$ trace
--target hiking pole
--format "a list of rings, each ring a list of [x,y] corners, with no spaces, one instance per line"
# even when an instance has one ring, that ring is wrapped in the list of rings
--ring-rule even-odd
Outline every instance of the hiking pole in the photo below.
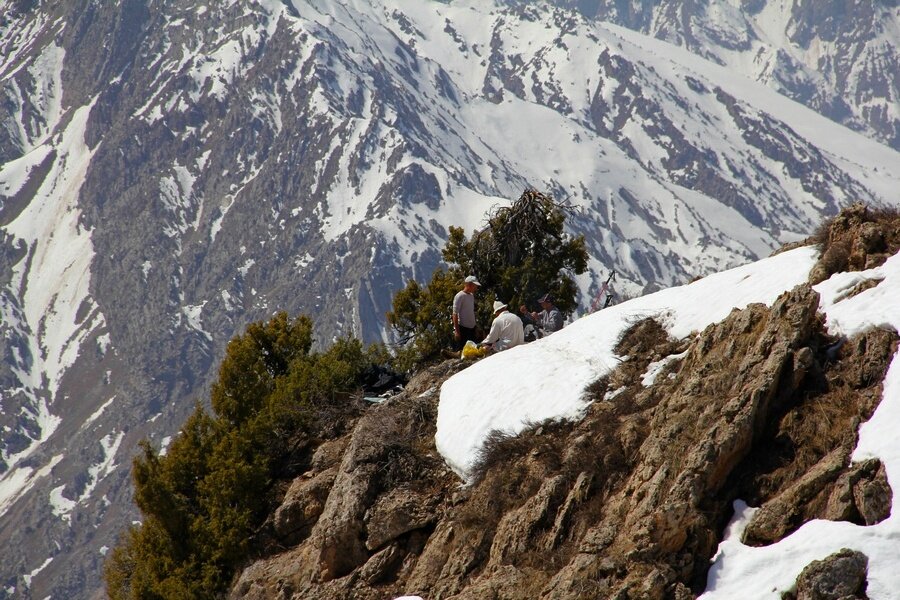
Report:
[[[609,277],[605,283],[605,287],[607,292],[607,296],[604,304],[604,308],[608,307],[611,303],[614,295],[610,286],[610,283],[615,280],[616,271],[612,270]]]
[[[602,308],[607,308],[610,304],[612,299],[612,295],[610,291],[610,283],[615,280],[616,273],[615,270],[611,270],[610,274],[605,282],[601,286],[593,302],[592,303],[590,312],[592,313],[601,308],[600,303],[604,293],[607,293],[607,297]]]

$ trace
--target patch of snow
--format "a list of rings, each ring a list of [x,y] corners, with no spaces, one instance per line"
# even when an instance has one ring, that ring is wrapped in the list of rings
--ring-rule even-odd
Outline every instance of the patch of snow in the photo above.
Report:
[[[116,469],[115,458],[125,434],[124,432],[106,434],[100,441],[103,451],[103,459],[99,462],[88,468],[89,482],[84,491],[79,497],[77,502],[82,502],[89,498],[100,481]]]
[[[620,360],[612,350],[622,333],[637,319],[652,316],[661,319],[672,338],[683,339],[726,317],[733,308],[743,308],[754,301],[770,304],[783,292],[803,282],[817,257],[816,249],[803,247],[755,263],[712,275],[687,285],[668,289],[613,306],[587,316],[548,337],[490,356],[448,379],[441,388],[437,420],[436,445],[450,467],[465,481],[487,436],[494,430],[516,435],[528,424],[553,419],[580,419],[587,405],[583,397],[587,386],[614,369]]]
[[[251,258],[246,260],[244,264],[238,269],[242,277],[246,277],[246,276],[249,271],[255,264],[255,260]],[[255,290],[254,293],[255,295]]]
[[[211,334],[204,330],[202,324],[202,311],[207,302],[205,301],[198,305],[190,305],[182,307],[182,312],[186,318],[188,327],[200,333],[209,340],[213,340]]]
[[[49,557],[51,558],[46,559],[44,563],[29,573],[22,576],[25,583],[26,588],[30,588],[33,578],[39,574],[42,571],[53,561],[53,557]]]
[[[107,333],[101,335],[97,337],[97,347],[101,354],[105,355],[110,347],[111,341],[110,335]]]
[[[0,197],[10,198],[16,195],[28,181],[34,169],[44,161],[52,150],[51,145],[42,145],[7,163],[0,165]]]
[[[71,523],[71,513],[77,504],[76,502],[65,497],[63,493],[66,486],[62,485],[52,489],[49,495],[49,499],[52,513],[67,523]]]
[[[82,425],[80,429],[84,429],[99,418],[108,407],[113,403],[117,396],[114,395],[110,398],[93,413],[88,417]]]
[[[235,199],[234,195],[226,196],[225,203],[219,208],[217,217],[213,221],[210,227],[210,242],[213,242],[221,230],[223,221],[234,204]]]
[[[20,282],[25,321],[23,333],[31,340],[31,353],[35,360],[30,373],[16,373],[25,386],[34,389],[47,388],[52,398],[56,393],[62,376],[77,357],[82,343],[94,331],[106,323],[101,313],[95,311],[82,323],[76,318],[77,312],[84,302],[90,302],[90,267],[94,254],[90,231],[83,229],[78,197],[94,152],[86,146],[84,136],[92,104],[75,110],[69,123],[56,146],[57,156],[34,198],[16,218],[2,229],[28,246],[28,257],[13,266],[14,280]],[[42,440],[50,433],[42,433]]]
[[[62,100],[63,92],[62,77],[65,55],[65,50],[54,42],[45,46],[40,55],[28,69],[29,73],[35,82],[35,90],[30,99],[40,113],[43,121],[34,139],[25,138],[35,145],[43,143],[55,130],[62,116]]]
[[[227,312],[231,312],[235,310],[237,306],[235,300],[227,290],[223,290],[219,293],[224,303],[224,307]]]
[[[6,513],[10,506],[33,487],[41,479],[49,475],[54,467],[64,458],[62,454],[53,457],[46,465],[36,471],[31,467],[12,468],[0,477],[0,516]]]
[[[618,396],[625,392],[627,388],[625,386],[609,391],[604,395],[603,399],[606,401],[610,401],[614,399]]]
[[[646,371],[642,376],[641,380],[644,387],[649,387],[653,385],[658,376],[671,362],[679,360],[685,357],[688,351],[685,352],[668,356],[658,361],[653,362],[649,364]]]

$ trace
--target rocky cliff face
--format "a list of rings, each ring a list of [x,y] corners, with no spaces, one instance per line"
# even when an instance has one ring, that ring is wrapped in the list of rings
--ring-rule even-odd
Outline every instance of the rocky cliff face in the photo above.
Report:
[[[869,418],[880,400],[885,370],[898,349],[898,332],[878,329],[848,340],[831,338],[824,332],[817,295],[807,284],[781,296],[773,306],[752,305],[684,340],[667,339],[664,329],[652,319],[639,320],[620,340],[617,352],[628,359],[615,371],[585,391],[594,400],[581,422],[542,422],[516,438],[497,435],[485,448],[473,483],[463,489],[435,457],[432,423],[440,381],[465,364],[452,360],[417,377],[403,393],[363,414],[350,435],[320,446],[315,467],[294,482],[261,536],[268,544],[263,556],[245,569],[233,587],[232,598],[381,598],[415,592],[428,599],[625,598],[692,598],[705,588],[707,570],[738,497],[760,508],[743,532],[744,544],[772,545],[814,517],[872,526],[890,515],[892,491],[878,460],[849,464],[859,424]],[[796,598],[864,597],[866,556],[847,550],[797,573]],[[847,242],[863,264],[877,264],[900,247],[892,234],[899,222],[877,225],[851,210],[820,233],[826,248]],[[649,388],[638,381],[650,363],[677,354]]]

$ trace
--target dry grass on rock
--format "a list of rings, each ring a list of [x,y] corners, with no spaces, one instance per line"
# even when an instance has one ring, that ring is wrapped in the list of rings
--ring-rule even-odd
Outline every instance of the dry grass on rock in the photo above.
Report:
[[[807,241],[818,246],[821,252],[821,257],[810,273],[810,283],[814,284],[823,281],[835,273],[845,271],[856,271],[873,268],[881,265],[889,257],[897,253],[900,248],[900,210],[893,208],[872,208],[860,203],[847,208],[837,215],[822,222],[815,232]]]

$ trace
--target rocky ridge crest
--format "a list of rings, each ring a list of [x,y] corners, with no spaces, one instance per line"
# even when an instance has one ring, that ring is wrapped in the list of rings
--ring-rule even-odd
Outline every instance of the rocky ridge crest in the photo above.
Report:
[[[846,520],[863,525],[878,523],[891,512],[891,490],[879,461],[849,464],[859,424],[869,418],[880,400],[883,375],[897,348],[897,332],[877,329],[848,340],[829,338],[818,312],[818,295],[808,283],[782,295],[771,308],[754,304],[684,340],[672,340],[654,319],[637,320],[619,342],[620,367],[586,391],[594,399],[582,421],[541,423],[517,437],[495,436],[487,445],[473,483],[464,488],[441,462],[432,442],[440,381],[466,364],[452,360],[419,375],[403,393],[361,415],[351,434],[321,446],[310,470],[291,483],[284,500],[265,527],[266,550],[238,576],[231,598],[379,598],[415,593],[429,599],[693,598],[705,588],[707,568],[738,497],[760,508],[743,533],[744,543],[762,545],[776,542],[812,518]],[[822,589],[842,590],[842,597],[864,597],[866,557],[847,551],[798,573],[797,598],[830,597]],[[863,249],[862,265],[871,265],[897,249],[892,237],[895,220],[877,221],[859,206],[832,221],[819,234]],[[651,362],[675,355],[653,385],[644,388],[639,379]],[[887,245],[866,245],[874,226]],[[822,262],[828,261],[830,244],[825,242]]]

